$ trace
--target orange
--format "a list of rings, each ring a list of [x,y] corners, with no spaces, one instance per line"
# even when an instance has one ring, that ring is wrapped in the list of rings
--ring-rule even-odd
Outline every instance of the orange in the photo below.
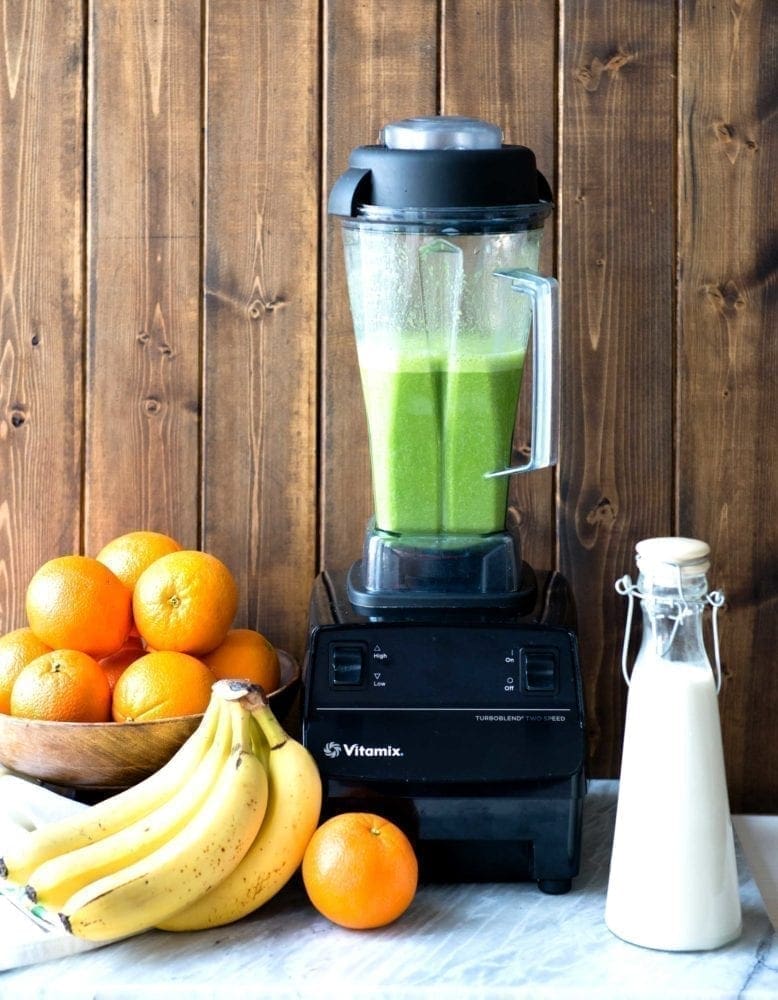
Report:
[[[101,659],[99,663],[107,678],[112,692],[118,678],[128,665],[145,654],[145,650],[141,644],[130,637],[126,645],[116,652],[107,657]]]
[[[225,564],[213,555],[197,550],[180,550],[163,556],[151,564],[141,575],[136,584],[133,599],[134,620],[140,634],[153,650],[173,650],[198,655],[208,653],[224,641],[237,609],[238,589],[234,578]]]
[[[201,658],[217,679],[228,678],[245,679],[260,686],[268,693],[276,691],[280,683],[280,668],[278,655],[274,647],[264,635],[252,629],[231,629],[221,645]]]
[[[414,898],[418,881],[418,862],[408,838],[395,824],[375,814],[350,812],[337,815],[322,824],[315,832],[306,849],[302,864],[302,876],[309,898],[316,909],[334,923],[353,929],[365,929],[387,925],[403,914]]]
[[[141,573],[158,558],[171,552],[178,551],[183,547],[174,539],[163,533],[139,530],[127,533],[112,539],[101,550],[95,558],[110,568],[126,587],[132,591]]]
[[[65,648],[79,650],[99,659],[116,651],[123,645],[131,626],[131,593],[110,569],[94,558],[77,555],[70,555],[52,559],[39,568],[27,586],[26,607],[29,624],[36,636],[53,649]]]
[[[116,722],[145,721],[203,713],[210,699],[214,676],[202,662],[187,654],[174,651],[155,651],[141,656],[124,669],[116,682],[113,692],[113,717]]]
[[[28,626],[9,632],[0,639],[0,712],[7,714],[10,712],[10,699],[11,689],[16,678],[23,668],[35,658],[52,649],[38,638]]]
[[[108,682],[97,660],[82,651],[67,649],[57,649],[44,654],[31,661],[21,672],[14,683],[11,693],[10,706],[12,715],[31,719],[74,722],[109,722],[111,696]]]

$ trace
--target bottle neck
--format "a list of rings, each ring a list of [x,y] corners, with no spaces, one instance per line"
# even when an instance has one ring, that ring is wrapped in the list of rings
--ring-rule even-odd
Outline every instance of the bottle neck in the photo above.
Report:
[[[641,572],[638,580],[643,616],[643,648],[668,661],[708,664],[708,660],[704,645],[702,625],[702,618],[707,591],[707,580],[704,573],[679,573],[673,581],[666,574],[656,575]]]
[[[717,692],[721,685],[721,668],[717,621],[717,613],[726,600],[720,591],[708,592],[707,579],[704,571],[676,566],[668,573],[665,567],[649,566],[645,569],[641,565],[637,585],[627,575],[616,582],[616,591],[628,598],[627,619],[622,650],[622,671],[625,681],[630,684],[628,665],[628,649],[634,601],[640,600],[643,616],[643,635],[638,660],[660,658],[666,662],[683,662],[708,667],[712,665],[705,648],[702,623],[704,611],[708,604],[712,607],[713,667]]]
[[[641,650],[668,661],[710,665],[705,648],[702,625],[704,605],[701,601],[657,599],[650,596],[641,599],[643,617],[643,637]]]

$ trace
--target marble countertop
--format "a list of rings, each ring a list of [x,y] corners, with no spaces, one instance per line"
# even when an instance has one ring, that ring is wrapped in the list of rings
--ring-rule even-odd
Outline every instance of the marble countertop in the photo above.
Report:
[[[585,802],[582,869],[569,895],[548,897],[529,884],[423,885],[407,913],[393,925],[376,931],[354,932],[335,927],[311,909],[297,880],[259,912],[233,925],[204,932],[179,935],[156,931],[78,954],[0,973],[0,997],[96,997],[105,998],[172,997],[227,997],[239,992],[242,997],[390,998],[421,997],[498,1000],[561,998],[684,998],[774,998],[778,996],[778,949],[772,924],[752,872],[752,859],[778,885],[771,853],[763,848],[765,828],[775,844],[775,827],[768,818],[738,818],[740,888],[744,922],[742,938],[714,952],[675,954],[637,948],[616,938],[605,927],[603,914],[617,787],[615,782],[593,781]]]

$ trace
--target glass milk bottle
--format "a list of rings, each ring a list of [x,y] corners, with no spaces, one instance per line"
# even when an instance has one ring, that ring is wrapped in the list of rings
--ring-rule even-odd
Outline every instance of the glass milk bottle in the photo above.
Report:
[[[623,671],[629,686],[620,785],[605,914],[606,925],[621,939],[645,947],[673,951],[714,949],[736,939],[741,931],[741,910],[717,699],[720,671],[715,615],[724,598],[719,592],[708,593],[709,546],[698,540],[671,537],[646,539],[637,544],[638,586],[627,575],[615,587],[630,600],[624,644]],[[640,600],[643,616],[643,637],[631,676],[627,672],[627,648],[634,597]],[[702,621],[706,605],[712,605],[716,676],[704,648]]]

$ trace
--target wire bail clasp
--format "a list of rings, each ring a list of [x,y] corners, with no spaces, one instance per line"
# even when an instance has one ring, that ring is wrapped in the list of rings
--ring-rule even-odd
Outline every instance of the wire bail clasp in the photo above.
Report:
[[[629,688],[631,679],[628,667],[628,651],[631,632],[635,598],[650,601],[653,596],[641,592],[628,573],[615,582],[615,592],[627,597],[628,602],[621,661],[622,675]],[[721,691],[722,676],[717,616],[718,610],[725,604],[725,596],[720,590],[714,590],[705,595],[703,600],[712,607],[712,625],[716,687],[717,694]],[[678,600],[674,602],[677,614],[669,616],[673,621],[673,630],[663,650],[658,650],[660,656],[664,656],[671,646],[682,620],[692,613],[682,589],[680,566],[676,566],[678,573]]]

